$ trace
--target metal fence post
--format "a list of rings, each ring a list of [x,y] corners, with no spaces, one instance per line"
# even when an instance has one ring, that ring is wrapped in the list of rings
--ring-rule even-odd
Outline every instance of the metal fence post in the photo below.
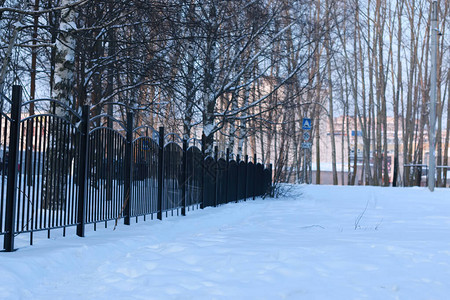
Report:
[[[247,199],[247,189],[248,173],[248,155],[245,155],[245,167],[244,190],[244,201],[248,200]]]
[[[88,167],[88,155],[89,125],[89,111],[90,109],[88,105],[82,106],[82,117],[80,129],[81,129],[80,138],[81,138],[80,145],[80,164],[78,172],[78,179],[77,177],[78,187],[79,191],[78,191],[77,214],[77,225],[76,234],[81,237],[85,236],[86,207],[87,183],[88,177],[87,173]]]
[[[8,169],[7,190],[6,205],[5,226],[6,232],[4,236],[4,247],[5,251],[10,252],[14,251],[14,235],[15,215],[16,207],[15,203],[17,191],[16,183],[17,184],[18,165],[19,131],[22,97],[22,87],[14,84],[12,92],[11,122],[9,141],[9,154]]]
[[[163,175],[164,153],[164,127],[160,127],[159,130],[159,136],[158,167],[158,189],[157,210],[157,219],[162,220],[162,209],[163,187]]]
[[[182,207],[181,212],[182,216],[186,216],[186,179],[187,159],[187,143],[186,139],[183,139],[183,148],[182,167],[181,173],[182,185],[181,187],[182,191]]]
[[[201,200],[200,209],[204,209],[204,199],[205,181],[205,161],[206,143],[206,137],[204,133],[202,133],[202,140],[201,144],[202,148],[201,150],[202,154],[202,170],[201,189]]]
[[[257,169],[256,167],[257,161],[257,157],[256,153],[254,153],[253,162],[253,179],[252,177],[253,183],[253,189],[252,194],[253,192],[253,198],[251,199],[255,200],[256,188],[256,179],[257,175],[256,173]]]
[[[225,200],[227,204],[229,201],[228,197],[229,191],[229,179],[228,181],[229,173],[229,162],[230,150],[228,147],[226,150],[226,162],[225,179]]]
[[[132,153],[133,125],[133,113],[128,111],[127,116],[127,121],[126,144],[125,152],[124,169],[125,176],[124,181],[124,225],[130,225],[131,205],[132,197],[131,193],[132,167],[133,160],[132,159]]]
[[[214,207],[217,207],[218,189],[218,146],[215,146],[214,151],[215,168],[214,173],[214,191],[215,189],[214,198]]]
[[[240,160],[240,156],[239,153],[236,157],[237,170],[236,173],[236,197],[235,202],[238,203],[239,199],[239,172]]]
[[[272,172],[273,166],[271,162],[269,165],[270,176],[269,179],[269,193],[270,197],[274,198],[273,182],[273,170]]]

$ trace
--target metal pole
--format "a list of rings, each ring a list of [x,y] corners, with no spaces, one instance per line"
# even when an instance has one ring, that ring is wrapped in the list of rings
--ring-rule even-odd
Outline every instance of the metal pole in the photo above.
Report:
[[[303,149],[303,169],[302,182],[300,183],[305,183],[306,181],[306,149]]]
[[[132,193],[132,171],[133,157],[132,159],[133,151],[132,147],[133,127],[133,113],[128,111],[127,116],[127,123],[126,144],[125,155],[124,170],[125,174],[124,179],[124,225],[130,225]]]
[[[160,127],[159,130],[159,138],[158,165],[158,191],[157,198],[158,196],[157,203],[157,219],[162,220],[162,208],[163,186],[163,174],[164,152],[164,127]]]
[[[253,184],[252,199],[255,200],[255,196],[256,192],[255,193],[256,187],[256,169],[257,157],[256,153],[254,153],[253,164],[253,172],[252,176]]]
[[[308,161],[309,171],[309,176],[308,180],[309,178],[308,184],[312,184],[312,146],[309,152],[310,153]]]
[[[87,172],[88,168],[89,134],[89,105],[82,106],[82,118],[80,138],[80,163],[78,176],[77,180],[79,189],[78,194],[77,221],[77,235],[81,237],[85,236],[86,209],[87,185],[87,180],[88,176]]]
[[[269,180],[270,178],[269,183],[269,187],[270,197],[274,198],[273,182],[273,165],[271,164],[269,164],[270,175]]]
[[[214,151],[214,159],[215,163],[214,176],[214,207],[217,207],[218,201],[218,162],[218,146],[215,146]]]
[[[240,196],[239,183],[240,178],[239,173],[240,160],[240,156],[239,153],[236,157],[236,166],[237,164],[236,170],[237,168],[236,175],[236,195],[235,202],[238,203],[239,197]]]
[[[201,148],[202,154],[202,160],[201,165],[202,169],[201,188],[201,200],[200,209],[204,209],[205,205],[204,206],[205,199],[204,195],[205,191],[205,165],[206,141],[206,137],[204,133],[202,133],[202,140],[201,144],[202,150]]]
[[[6,252],[10,252],[14,251],[15,222],[17,186],[18,168],[17,169],[19,152],[19,130],[22,99],[22,87],[14,84],[12,92],[11,122],[9,142],[9,150],[8,173],[6,204],[5,227],[6,231],[4,237],[4,248]]]
[[[244,201],[248,200],[247,199],[247,191],[248,183],[247,185],[248,181],[248,155],[245,155],[245,171],[244,180],[245,184],[244,191]]]
[[[228,181],[229,173],[229,162],[230,150],[228,147],[226,150],[226,164],[225,179],[224,177],[225,183],[225,203],[228,203],[229,201],[228,196],[229,198],[229,179]]]
[[[438,32],[437,27],[437,2],[436,0],[432,2],[431,11],[431,68],[430,99],[430,118],[429,122],[430,126],[429,147],[429,166],[428,187],[430,191],[434,191],[435,185],[436,163],[435,157],[436,123],[436,109],[437,87],[437,36]]]
[[[182,205],[181,212],[182,216],[186,216],[186,205],[187,207],[186,200],[186,178],[187,162],[187,140],[183,138],[183,146],[182,165],[181,175],[182,179],[181,185],[182,195]]]

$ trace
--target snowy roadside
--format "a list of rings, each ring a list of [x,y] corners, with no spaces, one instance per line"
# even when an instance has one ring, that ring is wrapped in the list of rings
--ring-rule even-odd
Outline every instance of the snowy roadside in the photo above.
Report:
[[[23,246],[15,253],[0,253],[0,299],[276,299],[446,299],[450,293],[450,287],[447,283],[450,273],[450,190],[438,189],[433,193],[423,188],[400,188],[309,186],[295,186],[287,196],[276,199],[261,199],[190,212],[188,216],[143,222],[129,226],[120,225],[115,231],[110,228],[88,233],[86,238],[78,238],[72,235],[50,239],[36,238],[34,246]]]

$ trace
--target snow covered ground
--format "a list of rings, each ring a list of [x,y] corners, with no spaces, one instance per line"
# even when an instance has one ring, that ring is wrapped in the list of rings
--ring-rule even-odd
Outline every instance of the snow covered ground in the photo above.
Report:
[[[13,253],[0,253],[0,299],[332,299],[448,299],[450,292],[450,189],[438,189],[433,193],[423,188],[395,188],[324,186],[295,186],[289,190],[289,195],[276,199],[260,199],[190,212],[187,216],[142,222],[128,226],[121,225],[113,232],[112,227],[87,232],[87,238],[79,238],[71,234],[64,238],[57,235],[48,241],[44,236],[36,237],[34,246],[26,246],[27,235],[17,237],[18,250]]]

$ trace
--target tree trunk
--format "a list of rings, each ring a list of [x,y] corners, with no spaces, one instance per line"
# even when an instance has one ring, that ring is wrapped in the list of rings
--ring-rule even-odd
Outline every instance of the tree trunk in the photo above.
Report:
[[[44,205],[47,209],[64,209],[66,200],[67,168],[64,167],[67,163],[65,154],[72,158],[69,140],[69,135],[64,131],[65,127],[61,122],[56,120],[50,124],[49,135],[49,141],[47,149],[47,161],[44,172],[47,176],[44,179],[42,196]],[[71,107],[74,103],[73,95],[75,63],[75,40],[70,33],[75,23],[76,15],[72,9],[64,9],[61,13],[61,18],[59,28],[60,33],[59,38],[56,42],[55,53],[55,78],[53,90],[53,97]],[[53,114],[69,119],[68,111],[57,104],[53,109]],[[72,2],[69,0],[63,0],[60,5],[66,5]]]
[[[399,170],[399,139],[398,135],[399,127],[399,119],[398,121],[399,111],[400,93],[402,89],[402,75],[401,52],[402,28],[401,18],[403,9],[403,2],[400,4],[399,0],[397,0],[397,16],[398,21],[397,44],[397,89],[394,98],[393,108],[394,110],[394,151],[393,178],[392,182],[394,187],[398,186]]]
[[[450,72],[447,72],[446,84],[447,98],[447,124],[446,129],[447,127],[446,133],[444,149],[445,149],[444,156],[444,166],[448,166],[449,155],[448,154],[450,135],[450,89]],[[447,173],[449,170],[447,167],[444,172],[444,177],[443,175],[444,181],[444,186],[446,186],[447,180]]]
[[[331,146],[332,152],[332,167],[333,185],[338,185],[338,179],[336,165],[336,148],[334,131],[333,100],[334,102],[333,95],[333,91],[331,63],[331,51],[332,45],[330,33],[331,30],[329,22],[330,22],[330,11],[329,0],[326,1],[327,13],[326,11],[327,17],[327,32],[326,36],[325,43],[327,62],[328,87],[328,98],[329,102],[328,111],[328,115],[330,127]],[[357,77],[357,74],[354,75]]]
[[[314,132],[315,134],[316,141],[315,145],[316,149],[316,184],[321,184],[320,159],[320,120],[319,113],[317,113],[317,114],[313,116],[315,120]],[[307,150],[305,149],[305,151],[309,151]],[[309,152],[312,152],[312,148],[311,151]]]

